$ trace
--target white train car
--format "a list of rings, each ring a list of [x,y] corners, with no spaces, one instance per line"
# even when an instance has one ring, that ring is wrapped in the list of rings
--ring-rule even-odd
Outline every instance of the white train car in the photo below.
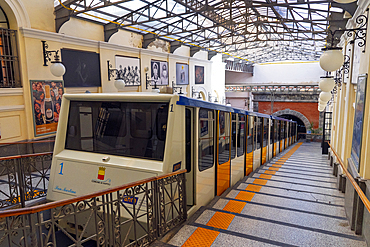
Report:
[[[151,177],[169,173],[182,169],[187,169],[186,178],[186,198],[189,214],[211,201],[214,196],[223,194],[223,192],[288,146],[287,123],[296,126],[295,122],[212,103],[172,94],[138,93],[88,94],[64,94],[62,104],[52,163],[47,199],[53,201],[79,196]],[[295,142],[297,132],[291,131],[291,143]]]

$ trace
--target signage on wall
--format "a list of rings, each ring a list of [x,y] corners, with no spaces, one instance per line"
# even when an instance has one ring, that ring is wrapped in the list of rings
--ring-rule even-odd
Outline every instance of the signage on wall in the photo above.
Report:
[[[62,96],[64,92],[63,85],[63,81],[54,81],[34,80],[30,80],[33,114],[34,124],[34,128],[35,136],[39,136],[56,132],[59,119],[60,110],[61,106]]]

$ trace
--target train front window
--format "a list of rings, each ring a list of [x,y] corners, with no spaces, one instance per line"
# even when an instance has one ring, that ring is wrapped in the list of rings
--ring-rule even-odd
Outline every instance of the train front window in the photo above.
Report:
[[[71,101],[68,122],[66,141],[66,149],[131,157],[158,160],[163,160],[167,126],[168,112],[168,103],[148,102],[147,103],[139,102],[131,103],[121,102]]]

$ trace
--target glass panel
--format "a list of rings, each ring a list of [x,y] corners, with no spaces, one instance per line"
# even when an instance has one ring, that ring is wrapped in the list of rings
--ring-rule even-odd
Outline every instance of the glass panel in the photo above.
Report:
[[[244,154],[245,146],[245,117],[247,117],[243,115],[239,115],[238,127],[237,148],[237,155],[238,157],[243,155]]]
[[[219,112],[219,127],[218,132],[219,130],[218,150],[218,164],[223,164],[229,161],[230,149],[230,114],[225,112]]]
[[[261,118],[263,119],[263,147],[266,147],[268,142],[268,119],[265,118]]]
[[[232,137],[231,146],[231,159],[234,159],[236,155],[237,136],[236,127],[237,122],[236,121],[236,114],[234,113],[232,113],[232,124],[231,126],[232,130],[231,134],[232,132],[231,139]]]
[[[106,102],[72,101],[70,104],[70,108],[68,120],[66,143],[66,149],[130,157],[143,158],[158,160],[163,160],[168,116],[168,103],[149,102],[145,103]]]
[[[247,145],[247,153],[249,153],[253,152],[253,141],[254,125],[254,117],[252,116],[248,116],[248,128]]]
[[[263,133],[262,132],[262,119],[260,117],[256,117],[256,133],[257,131],[256,136],[256,146],[255,150],[260,149],[261,147],[261,141]]]
[[[199,172],[213,167],[214,161],[214,116],[212,110],[200,109],[199,114],[200,123],[199,126],[199,162],[198,160],[199,166]]]

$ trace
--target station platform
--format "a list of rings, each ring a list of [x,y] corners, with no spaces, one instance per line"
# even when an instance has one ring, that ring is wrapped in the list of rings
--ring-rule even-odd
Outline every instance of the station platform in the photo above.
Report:
[[[267,246],[366,246],[364,239],[351,231],[344,209],[344,195],[336,187],[336,179],[333,175],[327,157],[321,154],[320,143],[297,143],[274,158],[218,197],[214,198],[209,205],[198,210],[165,246],[169,246]]]

